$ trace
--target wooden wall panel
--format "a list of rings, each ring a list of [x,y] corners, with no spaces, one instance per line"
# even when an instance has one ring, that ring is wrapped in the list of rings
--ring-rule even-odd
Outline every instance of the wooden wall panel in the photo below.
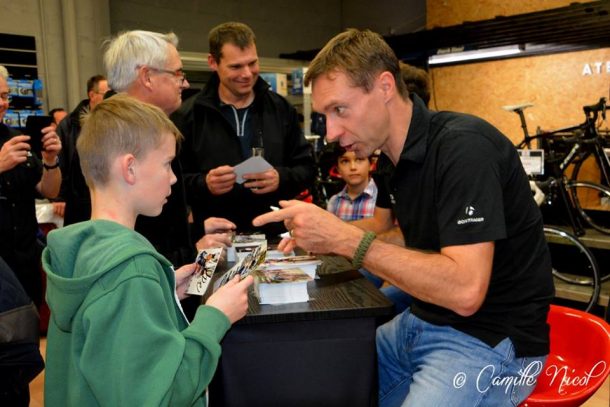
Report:
[[[587,1],[561,0],[510,1],[503,0],[427,0],[427,28],[442,27],[460,24],[466,21],[477,21],[491,19],[497,16],[506,16],[532,12],[567,6],[574,2],[583,3]]]
[[[433,91],[433,97],[429,106],[436,110],[450,110],[474,114],[492,123],[514,141],[519,141],[522,136],[518,115],[503,110],[502,106],[530,102],[535,105],[525,111],[530,133],[538,126],[547,130],[577,124],[584,121],[582,106],[593,104],[601,97],[609,97],[610,71],[610,48],[505,60],[434,68],[430,69]],[[592,74],[582,75],[588,66]]]

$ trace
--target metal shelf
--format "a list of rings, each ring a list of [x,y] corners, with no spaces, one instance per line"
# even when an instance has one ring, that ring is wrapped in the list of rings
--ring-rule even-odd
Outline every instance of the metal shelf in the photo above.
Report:
[[[610,250],[610,235],[606,235],[594,229],[587,229],[584,235],[577,238],[585,245],[590,248],[601,249],[605,249]],[[569,227],[565,226],[548,225],[556,228],[564,230],[569,233],[573,234],[573,230]],[[552,236],[547,236],[547,241],[551,243],[564,243],[565,241],[556,239]]]
[[[554,281],[556,293],[556,297],[563,299],[587,303],[591,297],[592,288],[588,286],[578,285],[568,283],[554,277]],[[604,283],[603,282],[597,304],[603,307],[607,307],[610,299],[610,281],[609,281]]]

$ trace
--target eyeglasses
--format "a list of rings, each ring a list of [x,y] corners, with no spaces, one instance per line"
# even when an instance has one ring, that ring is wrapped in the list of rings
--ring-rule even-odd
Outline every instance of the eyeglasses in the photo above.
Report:
[[[5,92],[0,94],[0,99],[2,99],[2,100],[10,103],[12,101],[12,97],[9,93]]]
[[[169,74],[179,79],[181,84],[182,86],[187,79],[186,74],[183,70],[184,69],[180,68],[176,70],[169,70],[150,67],[148,68],[150,69],[157,72]]]

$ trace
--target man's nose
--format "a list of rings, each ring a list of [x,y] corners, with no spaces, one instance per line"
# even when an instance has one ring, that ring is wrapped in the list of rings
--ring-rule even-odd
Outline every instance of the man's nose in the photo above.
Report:
[[[249,66],[245,66],[242,70],[242,76],[247,77],[251,77],[253,75],[252,70]]]
[[[327,116],[326,123],[326,139],[328,142],[332,142],[336,141],[340,138],[341,134],[341,130],[334,120],[329,120]]]

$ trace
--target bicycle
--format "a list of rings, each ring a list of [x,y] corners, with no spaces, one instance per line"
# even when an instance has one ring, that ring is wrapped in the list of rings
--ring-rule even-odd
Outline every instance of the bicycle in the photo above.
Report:
[[[503,106],[505,110],[516,113],[520,118],[524,138],[516,147],[520,149],[526,148],[531,149],[531,144],[534,140],[545,153],[544,174],[533,178],[537,180],[554,179],[554,183],[548,183],[549,190],[545,191],[548,204],[560,203],[576,236],[582,236],[585,232],[584,223],[605,234],[610,234],[610,166],[610,162],[603,149],[607,142],[598,130],[597,121],[600,115],[605,120],[606,98],[601,98],[597,104],[583,107],[586,118],[584,123],[552,131],[537,131],[535,135],[530,135],[528,129],[524,113],[525,109],[534,105],[529,103],[515,106]],[[592,156],[599,167],[601,183],[579,179],[584,163]],[[573,164],[573,170],[569,179],[565,172]]]
[[[596,183],[578,180],[578,170],[569,180],[565,173],[567,167],[574,162],[582,163],[595,149],[585,149],[590,143],[581,143],[598,137],[595,124],[597,118],[595,112],[605,111],[605,98],[593,108],[585,107],[586,120],[584,124],[560,129],[550,132],[537,131],[532,137],[529,133],[523,110],[533,105],[506,106],[505,110],[513,111],[519,115],[525,138],[518,144],[516,148],[531,148],[534,140],[542,147],[546,154],[542,174],[530,177],[536,201],[539,206],[544,203],[548,206],[560,206],[567,215],[569,225],[573,227],[574,235],[560,228],[546,225],[544,231],[551,254],[551,260],[555,279],[583,288],[577,289],[579,300],[586,302],[586,311],[590,311],[598,301],[602,282],[610,279],[610,274],[603,277],[595,256],[577,237],[584,235],[583,221],[591,225],[600,226],[588,215],[582,199],[579,199],[580,190],[592,190],[606,197],[610,196],[610,189]]]
[[[552,226],[545,226],[544,231],[551,254],[552,275],[563,282],[584,287],[575,294],[573,299],[587,303],[584,311],[589,312],[598,302],[601,289],[602,280],[600,270],[595,257],[589,248],[584,245],[577,237],[566,231]]]
[[[576,294],[572,294],[574,299],[585,303],[585,311],[589,312],[598,303],[602,281],[600,268],[595,257],[589,248],[582,243],[576,236],[562,229],[552,226],[544,226],[544,231],[551,256],[552,273],[555,278],[567,283],[583,287],[582,290],[578,289]],[[529,181],[536,202],[539,206],[545,199],[544,194],[535,181]]]

